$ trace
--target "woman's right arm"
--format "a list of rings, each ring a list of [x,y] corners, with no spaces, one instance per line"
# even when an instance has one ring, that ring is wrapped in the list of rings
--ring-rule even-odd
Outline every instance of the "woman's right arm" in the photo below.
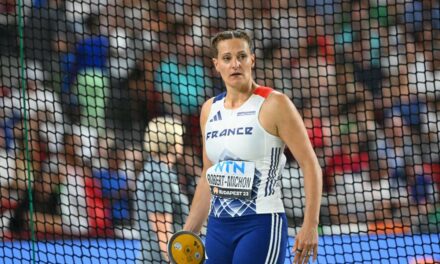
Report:
[[[210,201],[211,195],[209,186],[208,182],[206,178],[206,170],[213,165],[207,156],[204,137],[205,127],[208,117],[212,103],[212,99],[204,104],[202,108],[200,119],[200,123],[202,135],[203,149],[203,168],[200,180],[199,180],[192,203],[189,215],[183,229],[184,230],[193,232],[197,234],[199,233],[205,220],[207,219],[210,207]]]

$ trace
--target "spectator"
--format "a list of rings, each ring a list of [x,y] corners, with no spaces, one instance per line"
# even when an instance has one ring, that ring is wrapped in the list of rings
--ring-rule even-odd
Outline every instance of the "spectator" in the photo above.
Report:
[[[170,53],[164,55],[155,76],[155,88],[158,92],[163,93],[164,107],[165,114],[176,114],[186,116],[194,115],[198,112],[201,105],[206,96],[206,89],[212,86],[210,79],[207,78],[207,71],[202,62],[197,46],[194,46],[194,42],[192,38],[185,29],[183,25],[177,25],[174,32],[169,34],[168,47]]]
[[[136,192],[136,179],[138,174],[142,171],[143,167],[143,157],[142,146],[135,144],[126,144],[125,149],[123,154],[123,158],[120,159],[120,163],[118,167],[120,171],[121,169],[126,174],[127,178],[127,183],[129,191],[132,192],[129,197],[131,198],[133,197],[132,193]]]
[[[187,11],[189,7],[195,4],[194,1],[188,0],[169,0],[167,1],[158,1],[154,3],[154,8],[158,11],[160,18],[170,24],[183,24],[190,25],[192,17],[191,16],[191,12]]]
[[[122,204],[127,208],[128,214],[127,218],[116,226],[114,226],[114,232],[116,236],[126,239],[139,239],[139,233],[136,227],[136,214],[138,213],[133,211],[134,204],[136,203],[136,187],[137,177],[143,169],[144,153],[142,150],[142,146],[134,143],[125,143],[125,148],[120,154],[118,169],[118,174],[126,177],[126,196],[125,196]],[[118,215],[122,215],[121,211]]]
[[[15,7],[17,6],[16,0],[2,0],[0,3],[0,34],[3,38],[0,38],[0,55],[5,56],[12,56],[17,54],[18,50],[18,46],[17,39],[18,35],[17,26],[17,22],[15,18],[17,16],[16,11],[19,10]],[[29,0],[24,1],[24,5],[28,4]]]
[[[420,129],[422,144],[422,150],[423,160],[424,164],[440,164],[440,104],[437,100],[437,102],[431,102],[427,104],[427,111],[422,120],[425,120],[421,125]]]
[[[66,128],[65,141],[65,153],[62,162],[58,165],[63,173],[62,176],[59,189],[60,195],[60,204],[61,220],[63,224],[63,234],[80,235],[99,235],[108,233],[111,229],[106,229],[111,226],[110,219],[111,219],[110,212],[105,209],[101,188],[95,188],[101,185],[92,178],[92,172],[89,166],[90,163],[85,163],[84,155],[88,146],[84,144],[84,132],[77,125],[73,125]]]
[[[67,21],[72,25],[75,33],[79,36],[83,35],[83,34],[87,33],[87,20],[90,16],[94,14],[99,13],[101,7],[105,7],[105,9],[109,9],[114,6],[118,6],[116,4],[117,0],[101,0],[93,2],[89,0],[78,1],[72,0],[65,0],[66,16]]]
[[[167,46],[169,53],[163,55],[154,76],[154,89],[160,94],[163,107],[162,111],[166,114],[179,115],[186,126],[188,132],[186,141],[188,140],[197,147],[200,141],[200,133],[198,118],[198,114],[201,106],[205,99],[212,94],[212,84],[209,70],[203,63],[202,55],[200,46],[195,43],[193,37],[190,35],[191,29],[182,25],[176,25],[172,32],[170,32]]]
[[[18,142],[25,139],[24,134],[28,132],[29,138],[32,166],[35,172],[40,172],[40,162],[44,160],[47,156],[58,153],[63,147],[63,137],[64,129],[62,125],[65,119],[58,95],[53,91],[44,86],[43,80],[44,78],[44,73],[40,64],[36,63],[28,62],[26,72],[26,89],[25,102],[21,90],[13,90],[10,97],[4,98],[3,105],[6,117],[16,121],[12,122],[21,126],[22,130],[15,130],[16,133],[9,134],[7,139],[14,142]],[[23,125],[25,114],[29,122],[27,131],[23,130]],[[22,146],[24,152],[24,142],[20,142],[17,147]]]
[[[77,95],[80,108],[80,123],[85,126],[90,126],[98,130],[99,135],[105,134],[105,111],[108,92],[107,62],[109,55],[109,40],[108,36],[101,34],[99,29],[100,17],[96,14],[91,14],[86,23],[88,30],[87,35],[76,46],[73,57],[70,61],[74,64],[71,69],[73,69],[72,76],[75,76],[75,80],[76,90],[74,91]]]
[[[181,188],[182,193],[188,196],[189,200],[191,201],[195,192],[196,185],[200,178],[202,171],[202,164],[201,158],[197,151],[200,151],[193,145],[188,144],[184,144],[183,155],[178,155],[176,170],[179,176],[179,181]]]
[[[91,176],[90,169],[82,163],[81,158],[73,152],[74,145],[80,142],[69,131],[65,138],[66,145],[65,154],[55,155],[50,156],[42,163],[41,170],[32,187],[33,201],[33,222],[30,222],[31,217],[29,207],[30,202],[28,192],[24,193],[24,198],[14,211],[9,224],[10,230],[18,236],[22,235],[27,236],[27,233],[30,229],[32,223],[36,233],[58,237],[65,235],[72,236],[93,235],[107,235],[111,234],[109,227],[109,215],[105,209],[100,191],[97,184],[91,182]]]
[[[13,190],[16,189],[18,182],[16,171],[16,159],[15,150],[8,147],[8,142],[10,139],[5,134],[12,133],[13,125],[13,118],[11,123],[8,119],[4,119],[0,131],[0,204],[1,206],[0,213],[4,210],[9,208],[12,204],[16,203],[11,199],[14,192]]]
[[[73,25],[67,22],[66,17],[66,13],[64,0],[50,0],[46,1],[41,1],[40,6],[35,6],[30,10],[30,14],[26,15],[25,28],[24,26],[23,41],[27,59],[37,61],[45,68],[43,69],[54,74],[47,77],[51,80],[60,70],[59,65],[59,58],[58,53],[60,45],[64,45],[74,40],[73,29]]]
[[[99,180],[103,196],[111,210],[111,216],[114,225],[124,225],[129,224],[130,219],[129,208],[128,185],[127,173],[123,170],[120,170],[121,162],[121,157],[124,153],[122,149],[117,149],[115,145],[108,150],[109,153],[107,157],[102,157],[101,160],[105,160],[98,169],[93,169],[93,174],[94,178]]]
[[[399,17],[399,20],[405,24],[408,31],[412,32],[413,33],[419,32],[423,30],[424,14],[423,9],[423,5],[422,1],[416,0],[411,0],[409,1],[405,1],[403,16],[404,17]]]
[[[29,192],[24,193],[24,199],[20,201],[18,206],[14,210],[9,223],[9,230],[18,235],[25,235],[31,229],[31,225],[34,225],[34,230],[39,233],[62,234],[63,230],[62,221],[60,216],[59,197],[57,187],[60,182],[60,172],[58,169],[58,163],[61,161],[55,156],[51,156],[42,163],[41,170],[35,179],[32,188],[33,214],[31,218],[29,206],[30,204]],[[33,222],[29,222],[32,217]]]
[[[186,217],[189,211],[189,202],[187,196],[182,193],[175,167],[178,156],[183,154],[183,141],[184,127],[178,119],[170,116],[166,116],[156,118],[149,122],[145,135],[144,147],[148,155],[144,164],[144,170],[138,177],[137,181],[136,202],[136,210],[142,244],[141,249],[141,254],[139,263],[162,263],[168,260],[166,252],[166,246],[171,236],[174,232],[182,229]]]
[[[15,231],[20,230],[20,221],[25,217],[26,205],[29,198],[25,188],[33,188],[36,193],[35,199],[42,203],[41,213],[54,213],[57,196],[53,187],[58,183],[58,172],[51,165],[47,159],[54,159],[59,151],[63,151],[63,137],[64,131],[63,122],[65,121],[59,98],[56,93],[46,88],[43,83],[43,72],[40,64],[28,62],[26,72],[27,88],[25,96],[20,90],[13,90],[10,98],[5,98],[3,104],[5,112],[5,116],[18,120],[17,123],[21,129],[14,129],[7,139],[17,144],[11,146],[15,152],[16,157],[18,197],[24,199],[19,202],[20,206],[15,211],[16,222],[11,221],[11,225]],[[31,166],[29,168],[24,160],[25,142],[26,136],[27,132],[29,141]],[[35,181],[34,186],[27,186],[28,173],[29,169]],[[27,116],[28,126],[28,131],[23,131],[25,116]],[[48,207],[44,206],[47,202],[50,206]]]
[[[381,83],[383,76],[380,66],[381,46],[379,32],[379,23],[376,19],[371,19],[369,14],[370,6],[368,1],[357,0],[352,2],[352,14],[351,14],[353,34],[353,52],[347,53],[348,56],[352,58],[348,60],[352,62],[353,60],[356,80],[364,83],[369,90],[377,97],[380,95]]]
[[[5,106],[5,102],[9,102],[11,90],[4,86],[1,87],[0,108],[0,181],[0,195],[2,208],[0,212],[7,208],[9,208],[11,203],[10,199],[11,191],[18,188],[18,182],[16,170],[17,156],[19,152],[17,146],[17,141],[14,135],[14,129],[19,126],[20,116],[18,113],[14,114]],[[23,189],[23,184],[21,184]]]
[[[386,111],[383,129],[380,127],[377,128],[376,153],[376,158],[379,162],[379,170],[386,170],[386,174],[382,176],[384,180],[380,184],[384,189],[388,193],[381,204],[385,206],[391,202],[402,207],[408,206],[409,202],[408,195],[408,187],[414,180],[414,169],[419,162],[415,162],[415,151],[412,144],[411,131],[410,127],[406,124],[401,116],[393,115],[390,111]],[[388,215],[385,217],[392,217],[392,215]],[[379,210],[382,208],[376,208]]]
[[[326,165],[324,171],[324,180],[328,191],[334,190],[335,184],[334,176],[349,173],[358,173],[367,172],[369,168],[368,163],[369,165],[368,154],[366,151],[365,144],[366,138],[361,136],[361,135],[366,133],[360,129],[367,129],[360,123],[366,120],[358,120],[349,110],[348,114],[339,116],[339,126],[341,146],[336,145],[333,148],[333,154],[326,157]],[[358,106],[354,104],[354,109],[362,106],[361,104]]]

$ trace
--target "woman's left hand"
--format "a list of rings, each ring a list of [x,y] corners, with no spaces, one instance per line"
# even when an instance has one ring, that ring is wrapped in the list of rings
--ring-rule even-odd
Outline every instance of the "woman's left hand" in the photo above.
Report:
[[[298,233],[296,237],[295,242],[293,249],[293,253],[295,256],[293,263],[298,264],[308,263],[311,255],[313,255],[313,262],[317,260],[318,246],[318,229],[316,225],[311,226],[303,225],[303,226]]]

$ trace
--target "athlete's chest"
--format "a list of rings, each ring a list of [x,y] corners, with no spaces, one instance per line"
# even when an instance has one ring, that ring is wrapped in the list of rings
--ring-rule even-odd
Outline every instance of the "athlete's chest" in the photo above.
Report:
[[[206,126],[205,133],[205,140],[223,140],[227,139],[230,140],[235,138],[239,139],[250,138],[258,135],[259,129],[260,127],[257,114],[258,115],[256,111],[244,111],[224,110],[225,109],[215,111]]]
[[[215,109],[211,112],[205,128],[205,141],[207,153],[210,160],[215,162],[219,160],[234,159],[240,159],[249,160],[258,159],[263,152],[265,140],[264,141],[265,134],[258,120],[259,109],[254,107],[245,107],[235,110],[219,109]]]

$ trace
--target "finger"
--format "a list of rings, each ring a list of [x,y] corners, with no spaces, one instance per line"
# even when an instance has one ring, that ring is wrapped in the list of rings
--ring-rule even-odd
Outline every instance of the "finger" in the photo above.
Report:
[[[296,248],[294,252],[293,250],[293,252],[295,256],[293,262],[295,264],[299,263],[299,260],[300,254],[297,250]]]
[[[295,256],[294,259],[293,263],[302,263],[300,262],[302,251],[301,247],[297,246],[296,247],[293,253],[294,253]]]
[[[303,260],[304,262],[304,257],[305,257],[304,253],[301,253],[299,254],[298,263],[302,263],[300,264],[304,263]]]
[[[303,262],[306,254],[308,250],[307,247],[303,246],[298,247],[302,250],[298,251],[297,252],[298,256],[299,254],[298,259],[298,263],[305,263]]]
[[[298,249],[298,241],[296,238],[295,241],[294,245],[292,249],[292,253],[293,253],[295,257],[294,258],[293,263],[296,263],[294,264],[298,263],[298,261],[299,255],[297,251]]]
[[[299,263],[308,263],[309,258],[312,251],[311,252],[312,248],[310,245],[308,245],[303,247],[303,251],[301,253]]]
[[[293,252],[295,253],[298,247],[298,240],[295,240],[295,242],[293,248]]]
[[[304,253],[305,254],[303,263],[309,263],[310,255],[311,255],[311,251],[310,250]]]
[[[318,246],[316,246],[318,245],[314,246],[313,252],[314,250],[313,255],[314,255],[313,258],[314,263],[317,259],[318,251]]]
[[[303,257],[303,262],[301,263],[309,263],[310,255],[311,257],[313,253],[314,255],[314,250],[313,252],[314,246],[312,245],[308,245],[304,247],[307,249],[304,250],[303,255],[304,259]]]

